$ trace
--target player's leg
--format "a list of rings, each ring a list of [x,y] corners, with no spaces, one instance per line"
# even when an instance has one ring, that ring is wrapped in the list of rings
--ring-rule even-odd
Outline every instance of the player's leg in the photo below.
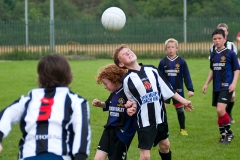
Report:
[[[168,137],[169,134],[168,129],[168,125],[166,120],[164,123],[160,124],[157,127],[157,131],[158,129],[157,135],[155,139],[153,147],[154,145],[155,147],[158,143],[159,149],[159,154],[162,160],[171,160],[171,158],[170,143]]]
[[[107,157],[109,152],[109,144],[110,138],[111,132],[110,134],[110,129],[104,129],[104,130],[98,145],[96,154],[95,155],[94,160],[106,160]]]
[[[184,109],[183,105],[174,99],[173,100],[173,104],[175,107],[177,115],[180,128],[180,134],[183,135],[188,135],[186,130],[185,129],[185,116]]]
[[[235,123],[234,119],[232,117],[232,110],[234,105],[235,97],[235,90],[232,95],[231,101],[229,103],[226,108],[226,112],[228,113],[231,120],[231,123]]]
[[[227,104],[230,102],[232,95],[232,93],[230,93],[227,91],[221,91],[218,96],[217,103],[217,109],[216,107],[218,118],[218,123],[219,129],[221,136],[220,140],[219,142],[223,143],[230,142],[233,137],[233,134],[230,127],[230,118],[227,112],[226,111]],[[230,133],[232,137],[229,137]]]
[[[151,125],[146,127],[140,128],[137,130],[138,136],[138,148],[140,148],[140,158],[138,159],[143,160],[150,160],[150,151],[154,143],[155,138],[157,134],[157,129],[155,124]]]
[[[111,160],[127,160],[127,153],[129,146],[125,145],[118,137],[116,133],[115,136],[111,139],[114,141],[112,141],[110,146],[111,154],[108,155],[108,159]]]
[[[150,150],[142,149],[140,149],[140,156],[139,160],[150,160]]]

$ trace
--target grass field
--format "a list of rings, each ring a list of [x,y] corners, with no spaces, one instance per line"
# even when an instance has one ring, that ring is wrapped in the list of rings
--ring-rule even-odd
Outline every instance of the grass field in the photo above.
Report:
[[[240,110],[238,109],[240,102],[239,93],[240,95],[240,87],[239,81],[237,88],[235,106],[233,109],[233,116],[236,122],[232,126],[235,136],[231,144],[227,145],[218,144],[219,133],[217,123],[217,118],[215,108],[211,106],[211,93],[212,91],[210,83],[206,96],[201,91],[209,72],[209,66],[207,58],[205,59],[187,59],[187,61],[191,74],[195,91],[195,95],[191,99],[194,106],[195,110],[190,113],[186,113],[186,129],[188,132],[189,136],[181,136],[179,133],[179,127],[175,110],[173,106],[169,105],[167,108],[171,147],[173,160],[238,160],[239,156],[240,118]],[[22,95],[22,94],[27,95],[29,90],[36,87],[37,74],[36,73],[37,61],[0,61],[0,109],[4,108]],[[105,91],[102,85],[97,85],[94,77],[96,76],[99,67],[113,62],[110,60],[81,60],[79,61],[70,61],[74,77],[74,79],[70,87],[72,91],[77,93],[86,98],[91,103],[94,98],[97,98],[103,101],[110,95],[106,89]],[[91,153],[89,159],[92,160],[94,157],[97,145],[107,119],[107,113],[103,113],[101,109],[91,106],[91,118],[92,138]],[[3,151],[0,155],[0,159],[7,160],[16,160],[18,152],[18,143],[21,136],[18,125],[13,125],[12,130],[8,137],[3,140]],[[128,153],[128,160],[138,160],[139,154],[139,150],[137,147],[137,136],[135,136]],[[159,58],[155,60],[137,60],[145,64],[152,64],[157,66],[159,62]],[[160,159],[156,148],[151,149],[151,159],[154,160]]]

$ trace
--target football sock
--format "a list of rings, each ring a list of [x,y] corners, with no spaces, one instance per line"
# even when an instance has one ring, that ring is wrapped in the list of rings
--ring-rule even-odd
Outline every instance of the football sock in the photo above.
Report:
[[[226,108],[226,112],[230,115],[228,116],[231,116],[232,109],[234,105],[234,102],[229,102],[229,103]]]
[[[170,149],[168,153],[163,153],[159,152],[159,156],[160,155],[162,160],[171,160],[171,152]]]
[[[226,124],[228,125],[224,125],[224,127],[226,131],[228,134],[232,134],[231,127],[230,129],[230,124]]]
[[[229,113],[225,113],[222,117],[218,117],[218,124],[219,126],[223,126],[230,123],[230,118],[228,114]]]
[[[220,134],[222,135],[222,137],[226,135],[225,125],[229,125],[228,131],[230,128],[230,118],[228,114],[226,112],[222,117],[218,117],[218,122]]]
[[[176,108],[176,110],[177,114],[180,127],[180,129],[185,129],[185,116],[184,112],[183,107],[179,107],[181,108]]]

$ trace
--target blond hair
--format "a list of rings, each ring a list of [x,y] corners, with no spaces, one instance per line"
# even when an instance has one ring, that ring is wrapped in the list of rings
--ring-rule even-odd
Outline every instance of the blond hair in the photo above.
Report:
[[[170,38],[166,40],[165,43],[165,48],[166,48],[168,43],[171,42],[175,43],[176,47],[178,47],[178,41],[177,40],[173,38]]]
[[[227,30],[228,32],[228,28],[227,24],[223,23],[219,23],[217,27],[218,29],[222,27],[225,27]]]

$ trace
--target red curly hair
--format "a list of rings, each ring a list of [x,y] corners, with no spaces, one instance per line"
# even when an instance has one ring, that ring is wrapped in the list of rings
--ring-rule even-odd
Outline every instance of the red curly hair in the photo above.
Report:
[[[124,69],[120,68],[114,64],[110,64],[108,65],[107,65],[99,69],[98,74],[97,78],[96,76],[97,82],[97,84],[102,84],[102,79],[107,79],[113,83],[113,84],[117,85],[122,83],[122,77],[127,73],[127,69]]]

